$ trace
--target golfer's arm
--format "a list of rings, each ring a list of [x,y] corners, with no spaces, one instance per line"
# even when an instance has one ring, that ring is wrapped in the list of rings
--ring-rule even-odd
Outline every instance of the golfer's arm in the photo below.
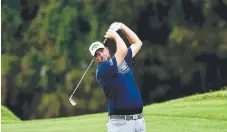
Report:
[[[127,54],[127,47],[125,43],[121,37],[120,37],[117,33],[115,37],[116,47],[116,51],[115,55],[117,63],[117,65],[121,64]]]
[[[131,29],[126,26],[127,25],[122,24],[122,29],[123,33],[124,33],[131,44],[131,47],[130,45],[132,52],[132,57],[134,57],[138,52],[141,48],[142,46],[142,42],[139,38]]]

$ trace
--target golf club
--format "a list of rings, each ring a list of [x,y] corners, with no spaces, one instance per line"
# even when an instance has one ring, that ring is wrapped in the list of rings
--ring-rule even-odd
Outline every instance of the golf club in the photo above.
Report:
[[[85,72],[84,73],[82,77],[74,90],[69,99],[70,103],[74,106],[76,105],[76,101],[72,99],[73,96],[78,87],[83,79],[88,70],[92,64],[94,60],[93,58]],[[104,46],[105,45],[107,40],[106,38],[103,42]]]

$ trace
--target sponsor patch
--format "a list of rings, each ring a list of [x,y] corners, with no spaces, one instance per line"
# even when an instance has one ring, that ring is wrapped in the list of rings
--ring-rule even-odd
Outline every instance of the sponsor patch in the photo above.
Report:
[[[124,74],[126,74],[130,69],[128,65],[125,60],[118,66],[118,72]]]

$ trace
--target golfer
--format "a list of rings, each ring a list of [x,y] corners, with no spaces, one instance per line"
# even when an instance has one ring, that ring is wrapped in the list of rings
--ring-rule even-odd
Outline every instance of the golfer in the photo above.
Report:
[[[108,113],[109,119],[107,124],[107,128],[108,132],[145,132],[146,128],[145,121],[142,113],[143,111],[143,103],[134,78],[132,71],[132,59],[138,52],[141,49],[142,43],[136,34],[124,24],[119,22],[115,22],[111,24],[111,25],[105,35],[104,38],[115,40],[116,44],[116,53],[111,58],[108,48],[104,46],[101,42],[97,41],[91,44],[89,48],[90,53],[98,64],[96,70],[96,79],[103,89],[106,97],[108,101]],[[122,38],[117,33],[118,30],[122,30],[131,44],[132,45],[128,48]]]

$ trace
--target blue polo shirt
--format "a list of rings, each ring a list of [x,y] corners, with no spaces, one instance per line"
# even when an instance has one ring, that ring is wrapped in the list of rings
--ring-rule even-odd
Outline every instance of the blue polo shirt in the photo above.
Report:
[[[128,51],[126,56],[123,62],[118,66],[116,60],[115,56],[98,65],[96,69],[96,79],[103,89],[103,90],[108,101],[108,109],[109,115],[124,115],[137,114],[142,113],[143,107],[143,103],[139,92],[131,69],[132,69],[132,52],[131,48],[128,48]]]

